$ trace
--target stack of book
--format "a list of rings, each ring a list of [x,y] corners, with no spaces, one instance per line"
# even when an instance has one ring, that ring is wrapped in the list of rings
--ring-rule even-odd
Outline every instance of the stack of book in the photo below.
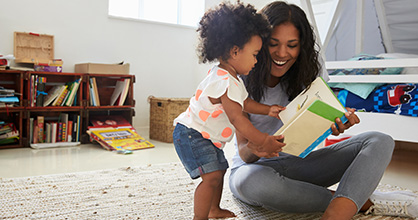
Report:
[[[18,97],[14,96],[18,94],[19,93],[16,93],[14,89],[7,89],[2,86],[0,86],[0,107],[8,107],[8,106],[12,107],[14,103],[18,103],[19,101]]]
[[[17,143],[19,139],[19,130],[16,130],[16,129],[13,123],[7,123],[3,121],[0,121],[0,145]]]
[[[98,91],[96,80],[96,78],[92,77],[89,82],[90,100],[90,105],[93,106],[100,106],[100,100],[99,96]]]
[[[80,145],[80,115],[75,114],[71,115],[67,113],[61,113],[59,117],[55,119],[53,118],[45,118],[45,116],[38,116],[35,118],[30,118],[30,140],[32,148],[42,148],[64,146],[71,146]]]
[[[87,132],[91,138],[101,145],[105,149],[111,151],[125,152],[130,151],[148,148],[152,148],[155,146],[153,144],[146,140],[138,134],[130,123],[126,121],[123,117],[119,116],[92,116],[90,119],[91,124],[88,128]]]
[[[40,107],[53,106],[72,106],[76,103],[77,97],[77,92],[79,88],[82,79],[80,78],[74,81],[70,82],[60,85],[56,85],[47,91],[45,91],[46,77],[39,77],[36,75],[32,75],[31,80],[31,89],[30,87],[31,93],[30,104],[32,107],[36,106]]]
[[[115,89],[111,96],[110,100],[110,104],[111,106],[115,105],[122,106],[124,103],[126,99],[128,92],[130,83],[130,79],[128,78],[124,79],[122,79],[117,81],[116,84]]]

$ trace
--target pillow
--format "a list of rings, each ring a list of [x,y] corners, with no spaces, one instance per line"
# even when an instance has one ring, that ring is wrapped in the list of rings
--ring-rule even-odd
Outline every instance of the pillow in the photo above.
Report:
[[[398,53],[383,53],[376,56],[381,57],[382,57],[386,59],[389,58],[389,59],[404,58],[418,58],[418,55],[414,54]],[[401,74],[411,75],[412,74],[418,74],[418,67],[405,67],[401,72]]]
[[[352,93],[357,95],[365,100],[374,90],[374,89],[382,85],[382,83],[329,83],[329,87],[345,89]],[[364,68],[362,69],[338,69],[329,74],[331,75],[387,75],[400,74],[404,68]],[[371,60],[386,59],[383,57],[364,54],[361,54],[349,59],[350,61],[363,60]]]

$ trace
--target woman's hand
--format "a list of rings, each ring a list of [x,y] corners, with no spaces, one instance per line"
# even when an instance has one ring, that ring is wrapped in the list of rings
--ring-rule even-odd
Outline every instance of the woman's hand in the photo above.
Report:
[[[337,125],[337,126],[334,124],[331,126],[332,134],[336,136],[337,136],[354,125],[359,123],[361,121],[355,113],[355,109],[350,108],[346,108],[347,110],[347,112],[345,112],[345,117],[348,119],[346,123],[343,124],[340,118],[337,118],[335,121]],[[337,127],[338,125],[338,129]]]

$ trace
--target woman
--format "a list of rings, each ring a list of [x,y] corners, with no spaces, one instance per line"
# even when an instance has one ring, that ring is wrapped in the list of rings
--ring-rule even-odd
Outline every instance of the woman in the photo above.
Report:
[[[394,141],[390,136],[377,132],[367,132],[328,147],[312,152],[304,159],[283,153],[278,156],[255,151],[255,147],[237,131],[237,144],[230,177],[230,187],[233,194],[242,201],[249,204],[283,212],[324,212],[322,219],[350,219],[359,211],[371,210],[377,214],[418,217],[418,201],[414,194],[394,192],[385,194],[374,192],[390,160],[394,147]],[[313,32],[304,12],[297,6],[278,1],[270,4],[263,8],[262,13],[266,15],[273,29],[269,39],[258,56],[258,62],[252,72],[244,80],[249,94],[254,100],[268,105],[275,104],[285,106],[318,76],[322,76],[326,81],[329,77],[322,71],[318,59],[318,52],[314,49],[315,41]],[[256,128],[269,134],[274,134],[282,125],[280,120],[263,116],[248,114],[249,118]],[[349,120],[344,125],[341,120],[335,119],[338,126],[332,125],[333,135],[338,135],[359,122],[359,118],[355,114],[353,109],[348,109],[346,116]],[[383,206],[387,201],[389,205],[393,202],[402,204],[405,208],[401,210],[397,210]],[[339,182],[338,190],[332,191],[326,188]],[[399,211],[402,213],[388,213],[391,211]]]

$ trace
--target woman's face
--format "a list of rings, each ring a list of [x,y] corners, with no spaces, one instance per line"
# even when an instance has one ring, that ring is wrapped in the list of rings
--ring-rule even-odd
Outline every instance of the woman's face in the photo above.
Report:
[[[271,75],[278,78],[283,76],[291,67],[296,61],[300,52],[300,41],[299,32],[293,24],[289,22],[287,22],[274,27],[272,31],[271,37],[269,41],[269,52],[272,59],[271,70]]]

